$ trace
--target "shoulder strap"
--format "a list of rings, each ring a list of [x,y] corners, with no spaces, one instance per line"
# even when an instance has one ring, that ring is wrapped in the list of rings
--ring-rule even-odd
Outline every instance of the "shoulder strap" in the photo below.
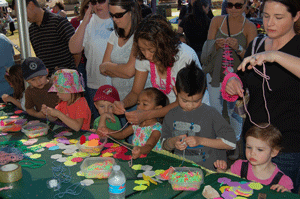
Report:
[[[227,21],[227,26],[228,32],[228,36],[231,37],[230,31],[229,22],[228,16],[229,15],[225,16]]]
[[[273,179],[271,183],[268,185],[270,186],[278,184],[284,174],[283,173],[279,171]]]
[[[242,177],[240,178],[244,178],[247,179],[248,167],[248,161],[244,162],[242,162],[241,171],[240,176]]]

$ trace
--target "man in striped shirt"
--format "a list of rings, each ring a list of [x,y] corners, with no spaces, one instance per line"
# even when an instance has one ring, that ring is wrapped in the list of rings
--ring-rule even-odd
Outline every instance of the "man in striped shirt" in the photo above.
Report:
[[[49,75],[55,72],[56,68],[66,68],[73,69],[75,68],[75,64],[73,56],[69,50],[68,44],[71,37],[75,32],[75,31],[70,22],[65,18],[42,9],[37,1],[38,0],[26,0],[27,10],[27,16],[28,20],[31,24],[29,28],[29,34],[31,43],[35,52],[36,56],[42,60],[49,71]]]

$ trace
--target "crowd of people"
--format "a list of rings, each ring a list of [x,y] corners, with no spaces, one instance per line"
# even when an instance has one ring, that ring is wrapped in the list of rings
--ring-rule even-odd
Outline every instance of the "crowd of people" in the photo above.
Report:
[[[250,180],[256,181],[266,185],[279,192],[290,191],[298,193],[300,181],[300,146],[297,142],[300,138],[300,34],[299,30],[300,16],[300,0],[266,0],[261,4],[258,0],[253,0],[251,6],[257,9],[263,20],[266,35],[257,35],[256,26],[245,16],[249,0],[226,0],[226,14],[213,17],[211,10],[211,2],[206,0],[192,0],[187,7],[183,6],[178,31],[174,30],[166,18],[147,11],[147,15],[142,16],[141,7],[136,0],[82,0],[79,16],[75,18],[72,24],[63,15],[63,7],[57,6],[54,13],[41,8],[37,0],[26,0],[30,41],[37,57],[26,58],[21,65],[13,65],[13,48],[6,37],[0,34],[0,66],[5,69],[2,74],[1,91],[2,99],[5,103],[10,102],[34,117],[48,119],[52,121],[59,120],[74,131],[89,130],[104,136],[110,135],[116,139],[125,139],[134,145],[131,157],[136,158],[153,150],[167,150],[191,160],[213,171],[224,172],[228,170],[227,155],[231,160],[241,159],[232,164],[228,171]],[[237,100],[241,100],[246,113],[245,119],[238,110]],[[182,42],[179,33],[184,36],[186,43]],[[25,89],[24,80],[30,86]],[[234,151],[233,155],[228,155],[230,151]],[[228,121],[223,117],[228,114]]]

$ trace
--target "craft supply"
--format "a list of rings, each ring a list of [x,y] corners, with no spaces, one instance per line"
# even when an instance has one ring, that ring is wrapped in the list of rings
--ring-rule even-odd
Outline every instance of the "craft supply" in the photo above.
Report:
[[[4,165],[10,162],[15,162],[19,161],[23,159],[23,154],[17,153],[18,154],[14,153],[7,153],[3,151],[0,151],[0,165]]]
[[[0,182],[5,183],[11,183],[20,180],[22,177],[22,170],[20,165],[18,164],[9,164],[2,166],[0,169]]]
[[[107,157],[93,157],[89,158],[86,158],[82,163],[80,167],[80,168],[82,172],[86,178],[97,178],[99,179],[108,178],[111,173],[113,165],[115,164],[115,160],[113,158]]]
[[[13,186],[8,186],[0,188],[0,191],[5,190],[13,189]]]
[[[220,197],[220,195],[214,188],[209,185],[206,185],[203,190],[202,193],[203,196],[207,199],[216,198]]]
[[[94,140],[82,142],[86,139],[81,136],[80,141],[79,143],[78,141],[76,146],[79,148],[80,151],[87,153],[91,155],[99,155],[107,141],[107,140],[106,136],[104,139],[104,137],[100,139],[101,145],[98,145],[99,141],[94,139]],[[91,142],[92,142],[92,144],[88,144]],[[82,143],[84,144],[81,144]]]
[[[31,169],[39,168],[46,164],[46,161],[41,159],[39,160],[29,160],[23,159],[25,160],[22,160],[18,163],[23,167],[24,167],[33,168]]]
[[[47,124],[43,123],[36,123],[32,124],[28,124],[24,126],[23,125],[22,131],[27,137],[32,138],[40,137],[41,136],[46,135],[48,134],[49,126]]]

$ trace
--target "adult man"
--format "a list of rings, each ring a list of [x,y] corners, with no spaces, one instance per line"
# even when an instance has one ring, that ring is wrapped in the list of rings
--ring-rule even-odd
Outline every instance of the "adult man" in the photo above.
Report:
[[[36,0],[26,0],[27,10],[27,17],[29,22],[32,23],[29,28],[29,34],[31,43],[35,52],[36,56],[42,60],[49,71],[49,76],[54,72],[56,67],[61,68],[67,68],[74,69],[75,67],[74,59],[68,47],[68,43],[71,37],[75,32],[70,22],[66,19],[58,15],[52,13],[48,11],[42,9]]]
[[[3,34],[0,34],[0,76],[0,83],[1,87],[0,92],[0,97],[4,94],[9,94],[9,95],[13,94],[13,90],[10,86],[8,82],[5,80],[4,76],[6,72],[6,69],[11,66],[14,65],[14,52],[12,44],[10,43],[8,38]]]

